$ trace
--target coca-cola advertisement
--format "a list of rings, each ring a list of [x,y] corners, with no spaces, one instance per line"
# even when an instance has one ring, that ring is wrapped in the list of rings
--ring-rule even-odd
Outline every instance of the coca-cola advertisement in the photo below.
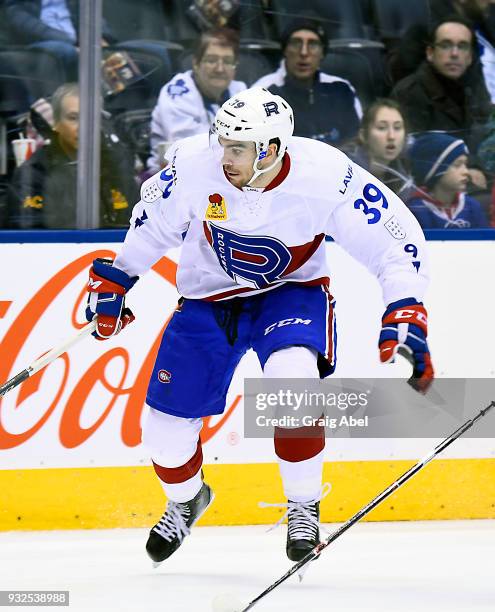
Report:
[[[89,335],[49,365],[0,399],[0,454],[2,468],[118,465],[131,465],[149,462],[141,444],[141,422],[144,417],[147,386],[162,333],[176,307],[179,296],[175,288],[176,262],[164,256],[139,283],[128,299],[138,319],[123,333],[107,342],[98,342]],[[87,324],[84,314],[87,295],[87,273],[95,257],[115,257],[114,247],[106,248],[91,246],[48,244],[16,247],[23,250],[16,263],[17,274],[9,270],[0,300],[0,379],[3,383],[61,341]],[[228,448],[239,442],[242,424],[238,415],[235,426],[232,417],[242,402],[242,384],[234,384],[223,416],[204,418],[202,439],[206,449],[216,436]],[[214,452],[218,455],[218,444]]]

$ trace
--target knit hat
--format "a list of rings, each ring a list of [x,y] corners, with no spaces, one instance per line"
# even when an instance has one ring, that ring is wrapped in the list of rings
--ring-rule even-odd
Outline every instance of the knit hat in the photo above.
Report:
[[[301,30],[309,30],[317,34],[322,44],[323,50],[325,54],[328,46],[328,36],[326,31],[322,24],[319,20],[308,17],[299,17],[289,22],[281,35],[282,52],[285,52],[286,47],[290,38],[294,32]]]
[[[429,132],[420,135],[415,140],[409,151],[412,175],[417,185],[423,185],[431,187],[442,175],[446,173],[450,165],[460,156],[470,154],[464,141],[451,136],[444,132]]]

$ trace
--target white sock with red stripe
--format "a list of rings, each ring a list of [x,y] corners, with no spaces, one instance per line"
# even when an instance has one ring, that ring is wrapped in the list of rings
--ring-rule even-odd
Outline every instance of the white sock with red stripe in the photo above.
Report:
[[[324,458],[324,450],[313,457],[302,461],[295,462],[291,462],[278,458],[279,467],[283,483],[284,493],[288,500],[298,502],[307,502],[312,501],[318,498],[321,492],[322,474],[322,470]]]
[[[294,428],[275,428],[274,445],[279,464],[285,495],[292,501],[304,502],[311,501],[319,497],[321,491],[322,471],[325,445],[324,428],[319,425],[314,426]],[[268,378],[319,378],[317,363],[317,352],[313,349],[302,346],[292,346],[272,353],[265,364],[264,376]]]
[[[179,483],[170,483],[164,482],[159,476],[159,480],[167,498],[175,502],[180,503],[189,501],[194,498],[201,488],[203,483],[201,468],[194,476],[187,480]],[[155,472],[158,466],[157,467],[155,463]]]
[[[183,502],[191,500],[199,491],[202,485],[202,474],[201,469],[203,461],[202,449],[199,436],[202,426],[202,418],[188,419],[170,415],[149,407],[148,416],[143,427],[142,440],[144,445],[149,449],[155,471],[168,498],[177,502]]]

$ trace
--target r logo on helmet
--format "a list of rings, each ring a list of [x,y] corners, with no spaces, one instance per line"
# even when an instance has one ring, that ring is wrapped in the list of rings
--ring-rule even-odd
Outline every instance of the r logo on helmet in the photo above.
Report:
[[[271,116],[273,114],[280,114],[278,108],[278,104],[273,101],[269,101],[271,102],[264,103],[263,106],[264,106],[267,117]]]

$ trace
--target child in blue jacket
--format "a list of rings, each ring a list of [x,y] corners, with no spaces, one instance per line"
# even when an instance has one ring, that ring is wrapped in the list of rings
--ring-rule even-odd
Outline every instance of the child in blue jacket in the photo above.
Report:
[[[412,174],[417,187],[406,203],[424,229],[434,229],[438,228],[453,229],[480,228],[489,227],[487,215],[478,201],[465,193],[469,178],[468,164],[468,150],[464,141],[443,132],[429,132],[421,135],[416,139],[410,150],[410,157]]]

